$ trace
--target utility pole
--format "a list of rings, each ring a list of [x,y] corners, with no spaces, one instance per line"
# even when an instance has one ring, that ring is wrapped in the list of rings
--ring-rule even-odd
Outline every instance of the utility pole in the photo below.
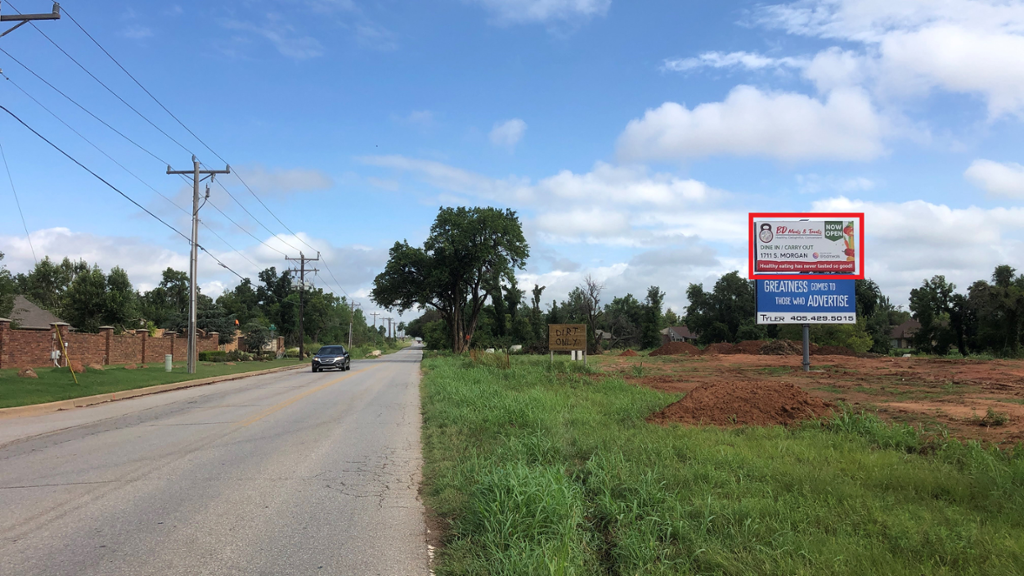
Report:
[[[300,251],[300,257],[296,258],[286,257],[285,259],[289,261],[300,261],[300,289],[299,339],[299,358],[304,359],[304,301],[303,296],[305,285],[305,274],[307,270],[305,267],[306,262],[320,261],[320,255],[319,251],[316,258],[308,258]],[[310,269],[309,272],[319,272],[315,269]],[[293,268],[291,271],[296,272]]]
[[[351,349],[352,347],[352,339],[353,327],[354,315],[355,309],[361,306],[359,303],[353,302],[351,306],[350,313],[350,322],[348,344],[348,348]]]
[[[187,360],[187,373],[196,374],[196,362],[197,358],[196,345],[197,297],[197,260],[198,238],[198,216],[200,208],[199,199],[199,183],[208,177],[212,180],[217,174],[230,174],[230,166],[226,166],[225,170],[201,170],[199,160],[193,154],[193,170],[175,171],[168,165],[166,174],[171,175],[192,175],[194,184],[193,197],[191,247],[190,262],[190,299]],[[207,186],[206,199],[209,199],[209,186]]]
[[[382,314],[380,313],[375,313],[377,312],[369,314],[374,317],[373,318],[373,330],[375,335],[374,338],[374,343],[376,343],[376,335],[378,334],[376,330],[376,320],[378,316],[382,316]]]
[[[0,22],[19,22],[11,28],[1,33],[0,37],[5,36],[23,25],[32,21],[51,20],[56,20],[60,19],[60,8],[59,3],[54,2],[53,6],[52,13],[48,14],[24,14],[4,15],[0,14]],[[2,9],[2,2],[0,2],[0,9]]]
[[[391,338],[392,336],[392,322],[393,318],[391,317],[390,317],[382,319],[387,321],[388,325],[386,335],[387,333],[387,338]]]

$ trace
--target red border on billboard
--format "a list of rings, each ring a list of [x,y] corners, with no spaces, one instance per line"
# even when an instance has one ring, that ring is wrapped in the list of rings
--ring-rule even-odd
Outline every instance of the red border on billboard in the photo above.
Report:
[[[749,213],[748,228],[748,279],[756,280],[785,279],[789,280],[806,279],[831,279],[836,280],[865,279],[865,252],[864,213]],[[754,268],[755,244],[754,223],[755,218],[786,219],[802,219],[806,218],[823,219],[827,218],[850,219],[857,219],[859,223],[858,274],[825,274],[821,273],[785,274],[755,273]]]

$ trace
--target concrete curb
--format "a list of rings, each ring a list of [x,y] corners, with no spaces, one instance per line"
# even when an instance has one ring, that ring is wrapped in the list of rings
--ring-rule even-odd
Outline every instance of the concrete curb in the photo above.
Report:
[[[207,385],[302,368],[308,368],[308,364],[302,363],[296,365],[251,372],[246,372],[234,374],[153,386],[131,390],[127,390],[41,404],[7,408],[0,409],[0,419],[34,416],[132,398],[176,390]]]

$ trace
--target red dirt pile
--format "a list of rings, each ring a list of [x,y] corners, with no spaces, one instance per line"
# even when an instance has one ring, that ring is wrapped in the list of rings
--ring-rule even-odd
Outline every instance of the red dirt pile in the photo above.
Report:
[[[715,343],[707,346],[704,350],[704,354],[735,354],[735,345],[728,343]]]
[[[813,351],[814,356],[815,355],[849,356],[853,357],[857,356],[857,353],[851,349],[839,346],[817,346]]]
[[[631,350],[627,350],[618,355],[621,357],[634,357],[639,356],[635,351]]]
[[[691,344],[683,342],[670,342],[650,353],[650,357],[661,356],[680,355],[684,354],[694,356],[698,356],[702,354],[701,350],[695,346]]]
[[[691,425],[744,426],[761,426],[784,425],[811,418],[827,416],[834,406],[808,394],[796,386],[788,383],[762,381],[756,382],[709,383],[697,387],[682,399],[648,418],[648,422],[663,425],[678,423]]]
[[[764,343],[762,340],[755,340],[753,341],[744,341],[734,345],[733,349],[735,354],[744,354],[755,355],[759,354]]]

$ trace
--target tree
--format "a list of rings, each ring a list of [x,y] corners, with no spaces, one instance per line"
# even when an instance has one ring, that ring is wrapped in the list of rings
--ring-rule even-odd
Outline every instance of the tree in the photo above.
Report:
[[[955,285],[946,281],[945,276],[937,275],[931,279],[924,282],[920,288],[911,290],[910,297],[910,309],[916,319],[921,323],[921,328],[914,334],[914,343],[916,348],[925,352],[934,353],[945,355],[950,347],[956,340],[950,325],[950,314]]]
[[[662,323],[662,328],[675,327],[680,326],[681,319],[679,317],[672,309],[673,308],[668,308],[665,312]]]
[[[252,352],[260,352],[271,342],[271,334],[267,327],[258,322],[251,322],[242,328],[243,335],[243,343],[247,351]]]
[[[107,277],[106,282],[106,297],[103,315],[103,324],[117,327],[122,330],[127,327],[138,328],[138,296],[125,270],[115,266]]]
[[[640,327],[642,322],[643,306],[632,294],[625,294],[627,296],[614,298],[605,308],[604,315],[605,325],[612,337],[610,345],[613,349],[620,346],[627,347],[639,347],[641,340],[641,331]]]
[[[104,321],[104,314],[107,308],[107,295],[106,291],[107,279],[98,266],[94,266],[91,270],[77,275],[65,295],[63,308],[64,320],[81,331],[85,332],[96,333]]]
[[[641,320],[641,345],[645,348],[655,348],[661,345],[660,327],[662,319],[662,307],[665,295],[658,286],[650,286],[647,295],[643,304],[643,310]]]
[[[73,263],[69,258],[65,258],[58,264],[54,263],[49,257],[43,257],[28,274],[18,274],[16,278],[19,292],[34,303],[58,316],[65,316],[63,308],[65,301],[65,295],[75,278],[80,274],[90,272],[91,268],[83,259]]]
[[[157,327],[171,329],[187,324],[190,297],[189,292],[190,285],[188,273],[168,268],[163,271],[161,281],[158,286],[142,295],[140,299],[140,311],[143,318],[154,323]]]
[[[515,270],[524,268],[529,251],[519,220],[514,211],[491,208],[459,208],[441,208],[423,248],[411,247],[408,242],[396,243],[391,249],[385,270],[375,278],[371,294],[374,302],[387,309],[403,312],[417,306],[421,308],[432,307],[440,313],[448,329],[452,350],[458,353],[465,351],[473,335],[484,303],[491,297],[494,286],[504,280],[511,283]]]
[[[588,327],[588,354],[600,354],[600,343],[597,337],[597,332],[603,312],[600,306],[600,300],[604,285],[597,282],[592,276],[588,275],[582,284],[575,289],[570,295],[570,302],[575,311],[575,317],[584,319]]]
[[[720,277],[711,293],[706,292],[700,284],[690,284],[687,290],[687,295],[690,303],[687,309],[686,324],[691,331],[699,334],[699,341],[702,345],[718,342],[736,342],[742,339],[753,339],[767,336],[767,332],[755,325],[756,303],[756,295],[754,283],[741,277],[736,270]]]
[[[14,297],[17,292],[17,285],[12,275],[5,265],[0,265],[0,317],[6,318],[10,318],[14,304]],[[0,252],[0,263],[4,257],[3,252]]]

